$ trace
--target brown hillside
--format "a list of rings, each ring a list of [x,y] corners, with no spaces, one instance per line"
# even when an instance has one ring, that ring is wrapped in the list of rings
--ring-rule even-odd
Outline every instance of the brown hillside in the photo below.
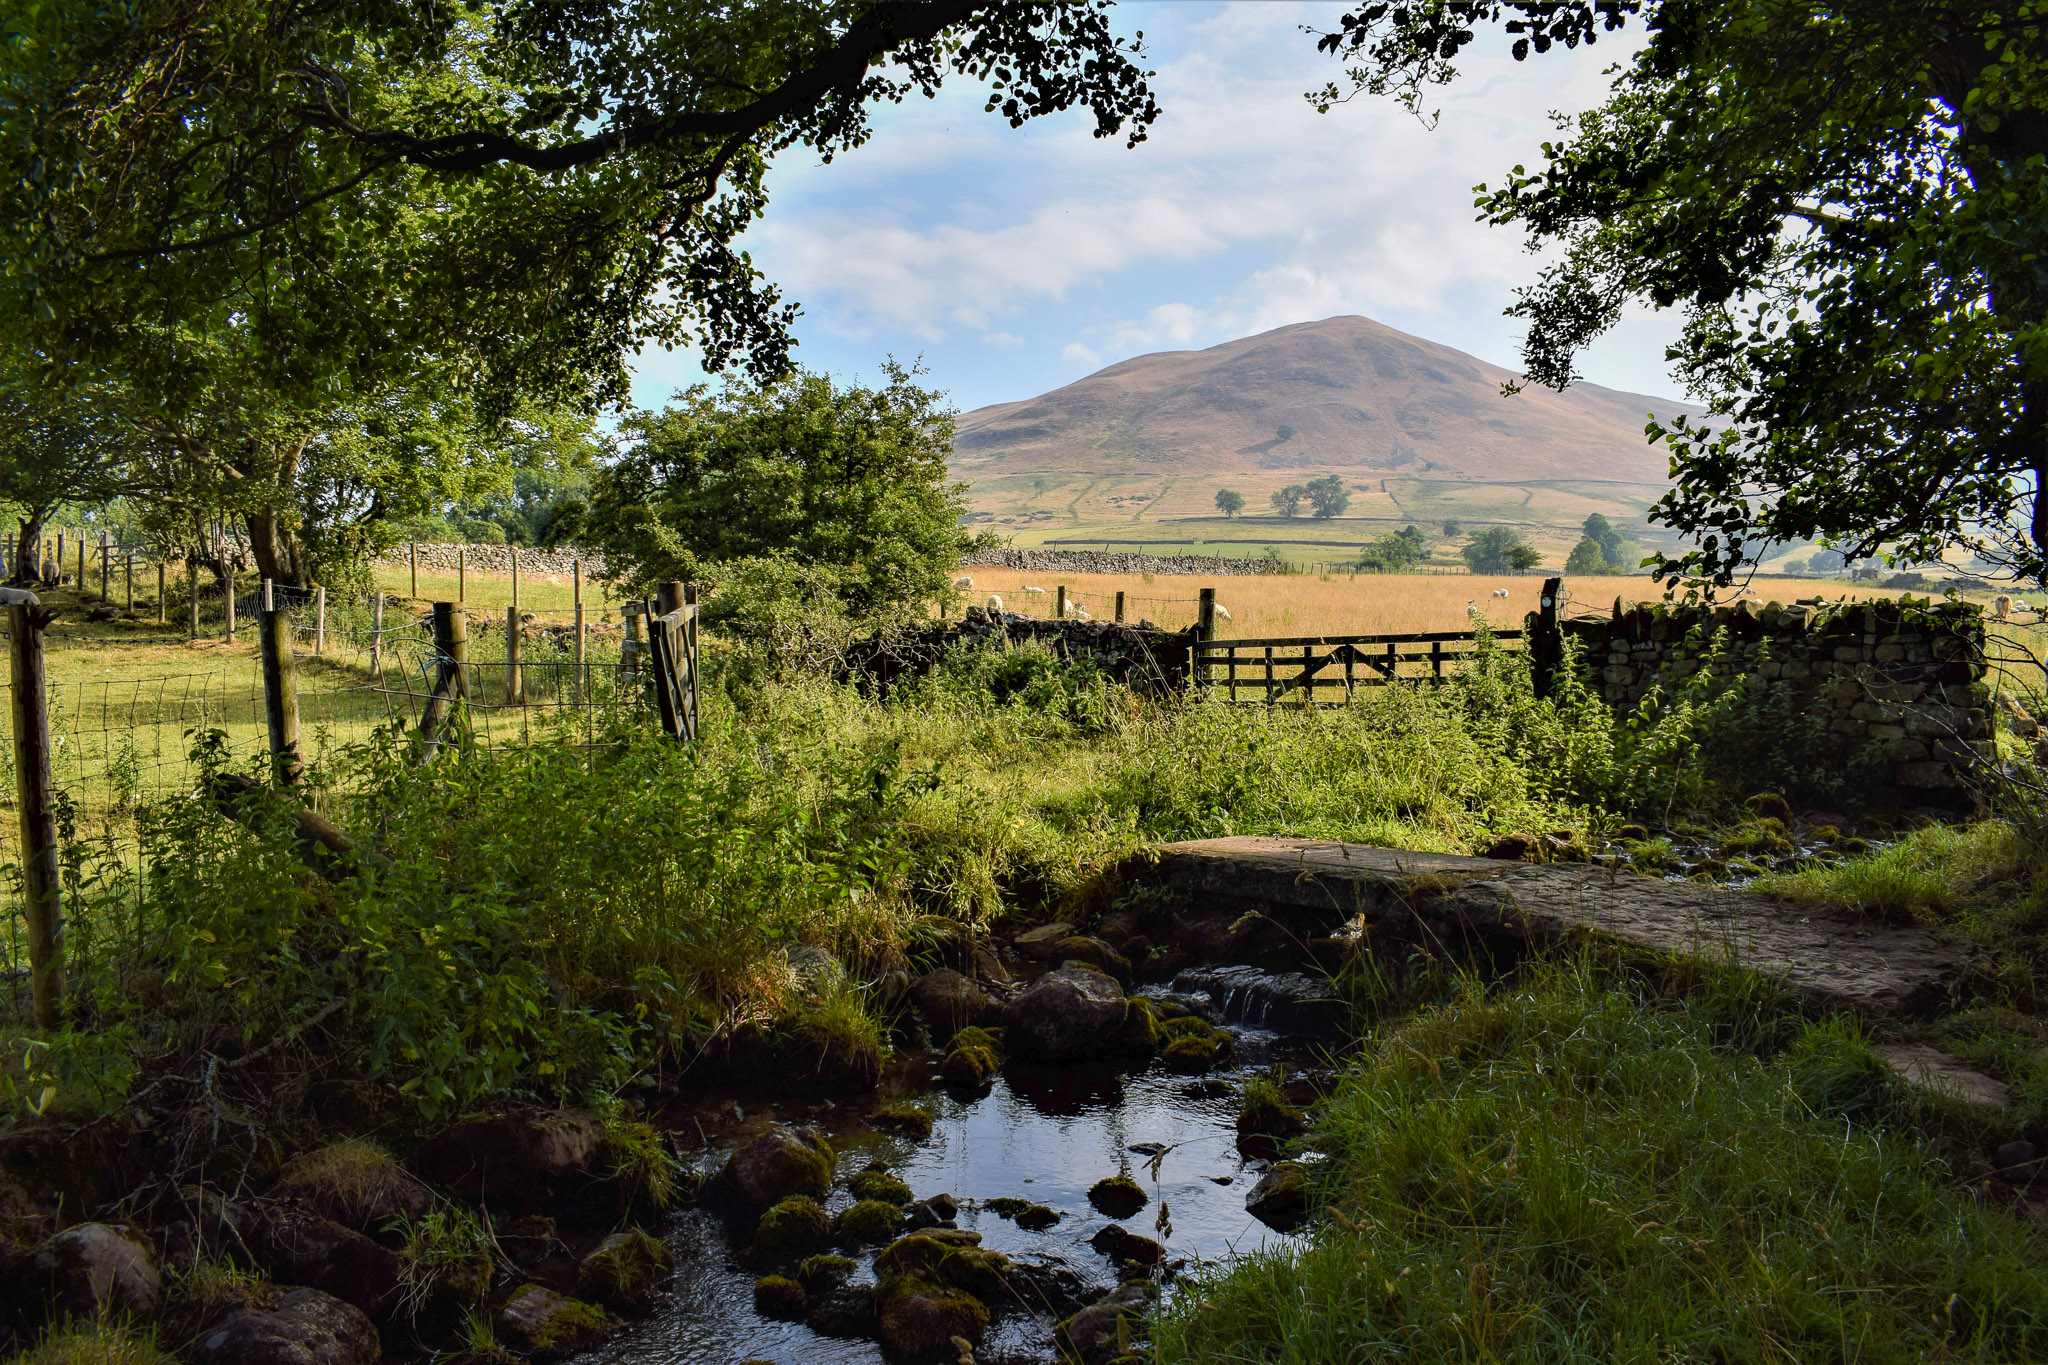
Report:
[[[1163,352],[1129,359],[1036,398],[978,409],[959,419],[954,470],[969,480],[1052,473],[1167,475],[1234,474],[1259,470],[1339,468],[1512,482],[1556,479],[1664,483],[1667,459],[1642,434],[1646,413],[1700,412],[1695,406],[1580,384],[1561,394],[1535,387],[1505,398],[1499,386],[1517,376],[1446,346],[1405,334],[1363,317],[1345,316],[1290,326],[1198,351]],[[1294,428],[1288,440],[1276,435],[1281,425]]]

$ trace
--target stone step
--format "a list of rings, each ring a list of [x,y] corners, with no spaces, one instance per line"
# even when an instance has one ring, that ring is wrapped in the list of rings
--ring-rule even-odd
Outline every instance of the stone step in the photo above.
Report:
[[[1545,940],[1588,934],[1658,955],[1702,958],[1747,968],[1824,1004],[1870,1014],[1929,1013],[1940,1007],[1966,962],[1967,946],[1918,929],[1813,913],[1776,898],[1738,889],[1683,883],[1587,865],[1542,865],[1293,838],[1242,836],[1165,845],[1157,850],[1154,876],[1191,909],[1263,910],[1284,916],[1308,933],[1326,933],[1357,914],[1372,922],[1423,922],[1437,933],[1498,927]]]

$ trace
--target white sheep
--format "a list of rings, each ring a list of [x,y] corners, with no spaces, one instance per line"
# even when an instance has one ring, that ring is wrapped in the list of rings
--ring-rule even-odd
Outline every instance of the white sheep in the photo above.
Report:
[[[1492,596],[1496,598],[1504,599],[1509,597],[1510,593],[1508,589],[1502,588],[1493,590]]]
[[[954,580],[953,585],[954,589],[959,590],[971,590],[974,586],[974,579],[970,576],[963,576]]]
[[[1215,613],[1227,621],[1233,619],[1228,609],[1218,602],[1215,606]]]
[[[2014,605],[2013,599],[2008,594],[2000,594],[1994,597],[1992,605],[1995,618],[2002,621],[2008,619],[2012,612]]]
[[[1075,607],[1075,614],[1078,619],[1084,622],[1092,621],[1092,616],[1086,609],[1078,606]]]
[[[1042,596],[1046,595],[1046,590],[1042,588],[1028,585],[1024,585],[1021,590],[1024,594],[1035,596]]]
[[[1004,604],[1002,599],[999,595],[992,593],[987,596],[985,606],[988,611],[994,613],[1000,613],[1004,611]]]

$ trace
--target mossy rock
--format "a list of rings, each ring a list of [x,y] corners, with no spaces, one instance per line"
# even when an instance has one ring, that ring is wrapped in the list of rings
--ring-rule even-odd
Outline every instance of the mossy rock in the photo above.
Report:
[[[664,1244],[641,1229],[635,1228],[609,1236],[583,1260],[578,1273],[577,1292],[580,1297],[600,1302],[624,1305],[642,1303],[655,1286],[673,1270],[673,1259]]]
[[[1636,823],[1625,823],[1614,830],[1613,835],[1616,840],[1626,842],[1632,842],[1648,840],[1651,836],[1649,830],[1643,825]]]
[[[996,1197],[982,1201],[982,1207],[1006,1219],[1013,1219],[1031,1205],[1029,1201],[1015,1197]]]
[[[857,1267],[857,1262],[848,1257],[832,1254],[822,1254],[809,1257],[799,1266],[796,1278],[808,1295],[820,1296],[844,1283]]]
[[[848,1187],[858,1201],[878,1201],[899,1206],[906,1205],[914,1199],[912,1188],[898,1177],[884,1170],[866,1170],[854,1175]]]
[[[888,1275],[877,1284],[875,1299],[880,1340],[887,1349],[903,1357],[926,1356],[950,1348],[955,1336],[977,1343],[988,1328],[988,1308],[972,1294],[915,1272]]]
[[[566,1297],[538,1285],[528,1284],[512,1293],[498,1315],[498,1330],[515,1348],[536,1359],[557,1360],[589,1348],[614,1331],[619,1324],[596,1305]]]
[[[864,1198],[841,1212],[835,1221],[835,1231],[841,1240],[858,1244],[875,1244],[888,1241],[901,1229],[904,1217],[903,1210],[892,1202]]]
[[[1136,1059],[1149,1058],[1159,1051],[1166,1038],[1151,1000],[1143,996],[1127,997],[1124,1021],[1111,1043],[1109,1050],[1112,1055]]]
[[[969,1046],[956,1048],[947,1054],[941,1066],[941,1075],[948,1088],[957,1091],[976,1091],[988,1086],[1000,1068],[1000,1060],[996,1052],[986,1047]]]
[[[1033,1203],[1016,1214],[1015,1221],[1019,1228],[1026,1231],[1043,1231],[1057,1224],[1063,1216],[1060,1212],[1045,1205]]]
[[[1158,1026],[1163,1037],[1169,1041],[1189,1037],[1208,1038],[1217,1031],[1199,1014],[1188,1012],[1161,1019]]]
[[[782,1200],[764,1213],[756,1230],[753,1245],[756,1254],[772,1262],[803,1256],[823,1246],[829,1239],[831,1228],[830,1220],[821,1206],[809,1196],[797,1195]]]
[[[1782,824],[1789,824],[1793,818],[1793,812],[1785,797],[1776,792],[1761,792],[1748,797],[1744,804],[1758,817],[1774,819]]]
[[[1221,1058],[1221,1046],[1211,1037],[1189,1035],[1173,1039],[1162,1052],[1162,1060],[1169,1069],[1182,1074],[1199,1074],[1211,1070]]]
[[[1128,1175],[1120,1174],[1099,1180],[1088,1190],[1088,1197],[1092,1205],[1105,1216],[1115,1219],[1123,1219],[1134,1215],[1146,1205],[1148,1197],[1143,1188]]]
[[[962,1289],[988,1300],[1004,1294],[1012,1264],[1006,1256],[957,1238],[964,1234],[952,1232],[942,1236],[913,1233],[897,1240],[876,1257],[875,1266],[878,1277],[909,1274],[922,1275],[947,1286]]]
[[[948,1050],[973,1047],[986,1049],[1000,1056],[1004,1050],[1003,1030],[974,1026],[959,1029],[948,1042]]]
[[[934,1118],[930,1112],[915,1105],[899,1102],[884,1102],[874,1106],[867,1112],[867,1120],[872,1126],[918,1139],[929,1137],[934,1128]]]
[[[802,1195],[823,1199],[830,1189],[838,1158],[821,1133],[809,1128],[793,1129],[777,1128],[734,1152],[719,1177],[719,1183],[756,1208],[769,1206],[788,1196]]]
[[[763,1317],[791,1322],[802,1318],[809,1298],[804,1286],[796,1280],[778,1275],[770,1275],[759,1278],[754,1284],[754,1306]]]
[[[1775,818],[1763,818],[1746,822],[1723,836],[1721,846],[1724,853],[1731,856],[1781,856],[1796,852],[1796,845],[1789,835],[1784,824]]]

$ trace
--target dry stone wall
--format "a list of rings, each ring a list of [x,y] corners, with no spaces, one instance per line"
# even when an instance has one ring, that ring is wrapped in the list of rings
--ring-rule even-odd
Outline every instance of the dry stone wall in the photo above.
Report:
[[[1660,683],[1667,693],[1703,668],[1758,695],[1774,693],[1793,702],[1801,714],[1818,714],[1843,755],[1882,763],[1894,790],[1872,794],[1877,800],[1910,804],[1963,798],[1968,770],[1993,754],[1994,720],[1984,661],[1984,629],[1979,608],[1963,603],[1831,603],[1815,598],[1788,605],[1749,601],[1705,611],[1643,605],[1607,618],[1566,621],[1561,629],[1582,648],[1581,663],[1606,701],[1617,706],[1632,706]]]
[[[1170,575],[1251,576],[1283,573],[1283,566],[1275,560],[1197,555],[1172,555],[1076,550],[1044,550],[992,549],[973,554],[963,561],[963,567],[988,566],[1028,572],[1127,575],[1153,574]]]
[[[510,574],[514,547],[504,545],[436,543],[420,542],[416,544],[420,569],[451,573],[457,570],[459,562],[465,562],[469,571],[492,574]],[[602,572],[603,557],[590,552],[571,549],[548,550],[530,547],[517,547],[519,568],[523,574],[570,574],[580,562],[586,576]],[[380,562],[404,566],[410,563],[409,543],[400,543],[379,555]]]

